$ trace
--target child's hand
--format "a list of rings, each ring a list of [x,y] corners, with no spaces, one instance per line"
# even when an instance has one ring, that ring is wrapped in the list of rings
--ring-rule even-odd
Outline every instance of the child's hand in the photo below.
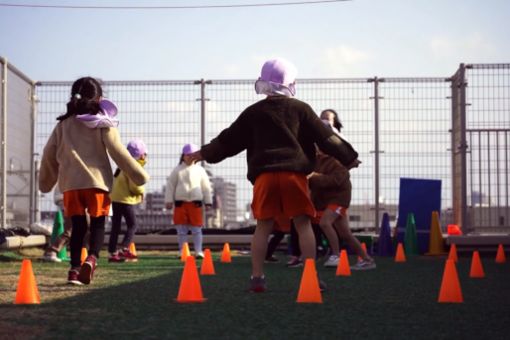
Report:
[[[211,211],[212,209],[212,204],[205,204],[206,211]]]
[[[173,207],[173,203],[166,203],[165,206],[167,210],[171,210]]]
[[[197,151],[187,155],[193,161],[198,162],[203,160],[203,158],[200,151]]]

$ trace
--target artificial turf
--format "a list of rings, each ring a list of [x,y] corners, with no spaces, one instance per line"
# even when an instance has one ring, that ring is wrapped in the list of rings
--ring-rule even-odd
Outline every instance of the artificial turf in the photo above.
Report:
[[[277,254],[282,262],[265,265],[268,292],[256,294],[247,292],[251,264],[249,256],[238,255],[233,251],[233,263],[219,263],[219,253],[213,253],[216,276],[199,276],[205,302],[185,304],[176,302],[184,266],[173,252],[139,252],[140,258],[138,263],[109,264],[104,257],[100,259],[96,277],[91,285],[75,287],[66,284],[67,265],[40,262],[33,256],[32,264],[41,298],[40,305],[13,305],[23,255],[0,252],[0,338],[77,339],[81,338],[104,339],[162,339],[377,339],[508,339],[510,332],[510,263],[496,264],[492,255],[482,259],[486,277],[481,279],[469,278],[471,257],[460,257],[457,267],[464,303],[437,303],[446,257],[408,257],[406,263],[395,263],[392,258],[376,257],[377,270],[354,272],[348,277],[335,276],[335,268],[324,268],[319,261],[317,266],[321,279],[327,283],[329,289],[322,294],[323,304],[308,304],[296,303],[303,268],[285,268],[285,254]],[[357,259],[350,257],[351,264]]]

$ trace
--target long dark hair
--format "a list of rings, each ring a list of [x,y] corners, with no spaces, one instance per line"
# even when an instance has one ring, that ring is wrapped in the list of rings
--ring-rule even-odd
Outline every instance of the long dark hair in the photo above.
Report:
[[[334,117],[333,122],[333,127],[337,129],[340,132],[343,127],[343,126],[340,120],[339,119],[338,113],[335,110],[331,109],[326,109],[322,111],[320,115],[322,117],[323,114],[327,112],[329,112],[333,113]]]
[[[102,87],[98,80],[91,77],[82,77],[74,82],[71,89],[71,96],[70,100],[67,104],[67,112],[57,118],[58,121],[62,121],[74,115],[84,114],[88,113],[92,114],[96,114],[100,111],[99,101],[103,94]]]

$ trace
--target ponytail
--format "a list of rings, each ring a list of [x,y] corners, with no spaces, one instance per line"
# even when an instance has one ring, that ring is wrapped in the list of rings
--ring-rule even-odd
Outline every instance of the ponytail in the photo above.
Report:
[[[91,77],[85,77],[77,80],[73,83],[71,91],[71,97],[69,101],[66,105],[67,108],[66,113],[57,118],[58,121],[62,121],[74,115],[87,114],[97,114],[100,110],[99,101],[103,94],[101,84],[95,79]]]

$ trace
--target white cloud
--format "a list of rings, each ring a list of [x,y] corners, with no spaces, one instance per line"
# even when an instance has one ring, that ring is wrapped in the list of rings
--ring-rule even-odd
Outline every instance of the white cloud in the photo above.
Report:
[[[436,59],[441,60],[455,58],[455,60],[459,59],[466,60],[472,60],[476,61],[482,59],[490,58],[496,56],[497,50],[493,44],[480,33],[476,32],[466,37],[458,38],[445,36],[432,38],[429,43],[429,49],[432,55]]]
[[[358,69],[361,70],[363,65],[368,61],[370,61],[371,58],[368,52],[345,45],[342,45],[330,48],[326,48],[321,54],[320,52],[317,62],[320,68],[316,71],[322,76],[332,77],[345,76],[351,76],[356,73]]]

